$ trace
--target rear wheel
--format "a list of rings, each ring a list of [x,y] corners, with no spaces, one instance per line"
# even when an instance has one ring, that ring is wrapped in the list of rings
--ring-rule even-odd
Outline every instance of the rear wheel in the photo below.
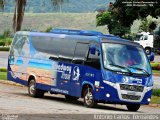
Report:
[[[138,111],[139,107],[140,109],[140,104],[130,104],[126,105],[128,110],[131,111]]]
[[[36,83],[34,79],[30,81],[28,87],[28,92],[31,97],[42,98],[44,95],[44,91],[37,89],[36,88]]]
[[[84,96],[83,94],[84,100],[84,105],[89,108],[95,107],[97,104],[95,100],[94,99],[93,90],[91,88],[87,88],[84,92]]]

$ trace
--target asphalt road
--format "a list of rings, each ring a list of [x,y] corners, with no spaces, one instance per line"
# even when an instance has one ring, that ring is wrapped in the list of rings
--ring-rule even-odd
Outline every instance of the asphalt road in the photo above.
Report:
[[[83,102],[81,99],[77,101],[73,102],[67,102],[62,95],[51,95],[47,93],[44,98],[33,98],[29,96],[27,92],[27,88],[25,87],[18,86],[5,84],[4,83],[0,83],[0,114],[160,114],[160,108],[158,107],[145,106],[141,106],[141,107],[138,112],[131,112],[127,111],[126,106],[116,105],[99,104],[96,108],[87,108],[83,106]]]
[[[8,54],[10,53],[6,52],[1,52],[0,50],[0,68],[7,68],[8,58]]]

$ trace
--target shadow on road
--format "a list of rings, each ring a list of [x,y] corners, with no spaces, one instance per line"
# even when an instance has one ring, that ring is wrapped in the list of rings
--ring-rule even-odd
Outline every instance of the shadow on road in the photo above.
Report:
[[[67,101],[64,97],[63,95],[52,95],[52,96],[49,94],[46,95],[42,98],[33,98],[28,95],[28,93],[16,93],[18,92],[11,93],[10,91],[10,94],[13,94],[17,96],[15,97],[25,97],[34,99],[45,100],[45,102],[49,101],[53,101],[54,103],[54,101],[59,102],[59,104],[63,103],[73,105],[76,107],[77,106],[86,108],[85,107],[84,105],[83,107],[83,101],[84,100],[80,99],[76,101]],[[99,104],[94,108],[87,108],[90,109],[105,110],[120,111],[126,112],[127,115],[127,112],[131,112],[127,110],[128,109],[122,108],[115,108],[117,107],[115,104],[115,107],[113,103],[112,105],[114,106],[109,106],[109,104]],[[144,113],[140,111],[136,112],[134,113]]]
[[[83,103],[82,99],[80,99],[76,101],[68,101],[64,98],[60,97],[62,98],[59,97],[51,96],[45,96],[43,99],[55,101],[59,102],[73,105],[77,106],[86,107],[84,106],[83,105]],[[91,109],[96,109],[107,110],[120,111],[124,111],[128,112],[128,110],[123,109],[110,106],[106,106],[106,104],[102,105],[104,104],[99,104],[94,108],[88,108]]]

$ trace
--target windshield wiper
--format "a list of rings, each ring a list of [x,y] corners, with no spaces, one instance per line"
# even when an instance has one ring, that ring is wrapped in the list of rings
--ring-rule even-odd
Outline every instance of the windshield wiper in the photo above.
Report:
[[[109,64],[109,65],[117,67],[124,69],[126,69],[132,76],[133,74],[129,68],[127,67],[114,64]]]
[[[139,70],[140,70],[146,73],[147,77],[148,76],[152,75],[150,74],[144,69],[139,68],[130,66],[127,67],[132,68]]]

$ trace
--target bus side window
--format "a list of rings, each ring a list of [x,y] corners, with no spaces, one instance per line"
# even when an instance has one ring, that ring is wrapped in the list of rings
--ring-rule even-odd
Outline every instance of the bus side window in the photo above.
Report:
[[[72,62],[72,63],[79,64],[84,64],[84,62],[87,58],[87,57],[89,50],[89,44],[87,43],[77,43],[76,46],[73,59]]]
[[[86,65],[96,68],[96,69],[100,69],[100,57],[98,51],[96,51],[95,55],[91,54],[91,53],[90,51],[87,59],[85,62]]]

